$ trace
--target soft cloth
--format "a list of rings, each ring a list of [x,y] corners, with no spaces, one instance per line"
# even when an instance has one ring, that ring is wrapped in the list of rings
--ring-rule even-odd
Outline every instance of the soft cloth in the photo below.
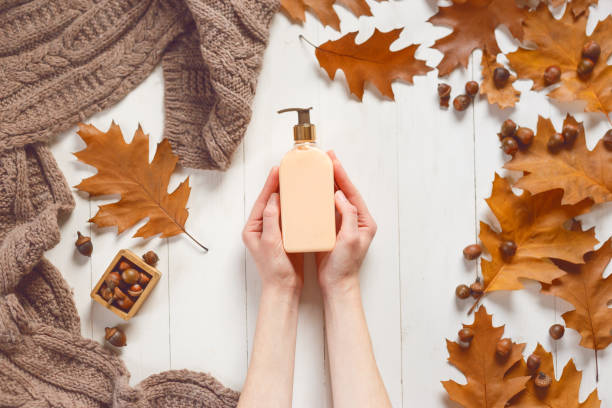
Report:
[[[118,101],[142,81],[161,60],[165,79],[166,134],[184,166],[200,168],[226,169],[250,119],[250,107],[271,19],[279,4],[276,0],[4,0],[0,2],[0,407],[234,407],[239,394],[223,386],[209,375],[182,370],[170,371],[149,377],[134,388],[129,385],[129,374],[119,357],[94,341],[80,337],[80,322],[71,292],[60,272],[42,255],[59,241],[58,216],[74,209],[73,197],[46,144],[50,137]]]

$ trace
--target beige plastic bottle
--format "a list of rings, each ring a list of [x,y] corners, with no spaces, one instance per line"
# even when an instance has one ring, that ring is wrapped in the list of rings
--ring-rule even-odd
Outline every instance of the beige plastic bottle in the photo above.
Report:
[[[288,253],[323,252],[332,250],[336,239],[333,165],[327,154],[316,146],[315,126],[310,123],[309,108],[288,108],[278,112],[298,111],[298,124],[294,126],[294,148],[285,155],[281,162],[279,171],[281,215],[281,225],[284,249]]]

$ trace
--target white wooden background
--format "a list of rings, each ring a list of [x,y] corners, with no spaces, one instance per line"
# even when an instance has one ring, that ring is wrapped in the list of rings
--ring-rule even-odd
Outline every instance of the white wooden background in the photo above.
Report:
[[[62,222],[62,242],[47,254],[73,287],[84,336],[103,341],[104,327],[123,323],[120,319],[90,300],[89,292],[119,248],[129,248],[140,254],[151,248],[159,254],[162,279],[143,308],[125,327],[129,344],[121,353],[132,375],[133,384],[158,371],[184,368],[209,372],[233,389],[241,389],[248,367],[260,293],[259,276],[239,237],[243,223],[270,169],[292,145],[293,115],[276,115],[276,109],[295,106],[313,106],[312,119],[317,126],[321,146],[334,149],[366,200],[380,228],[361,271],[363,298],[376,357],[393,406],[454,407],[439,382],[450,378],[464,383],[464,376],[446,363],[445,338],[454,338],[461,323],[473,320],[465,315],[470,303],[457,302],[453,290],[458,283],[473,281],[477,264],[462,259],[461,248],[476,240],[478,220],[494,221],[485,204],[495,171],[501,171],[503,160],[496,134],[502,121],[508,117],[535,129],[538,113],[552,118],[558,128],[566,111],[577,113],[578,120],[584,120],[590,148],[608,127],[602,115],[581,113],[582,105],[550,103],[542,93],[529,92],[530,81],[518,82],[522,97],[516,109],[499,110],[481,99],[464,113],[440,110],[437,105],[437,71],[415,79],[415,85],[394,83],[395,103],[384,99],[368,85],[362,103],[350,96],[341,72],[333,83],[318,66],[312,48],[297,38],[301,33],[317,44],[341,34],[323,26],[309,14],[305,26],[292,25],[284,15],[275,16],[247,134],[227,173],[183,169],[171,181],[171,190],[186,176],[191,176],[190,214],[186,228],[211,249],[206,255],[186,237],[144,240],[131,238],[137,227],[117,237],[115,228],[100,230],[86,223],[100,205],[113,199],[90,199],[75,191],[77,205],[72,215]],[[581,397],[585,398],[595,385],[593,352],[578,347],[579,335],[571,329],[557,345],[552,344],[546,331],[571,305],[538,293],[539,285],[531,282],[523,292],[495,293],[484,301],[496,324],[506,324],[506,333],[532,350],[538,342],[555,351],[558,372],[572,356],[584,374]],[[321,300],[311,260],[300,306],[294,392],[294,407],[331,407],[329,379],[326,363]],[[376,27],[384,31],[407,26],[392,48],[397,50],[413,42],[423,44],[416,54],[434,67],[442,57],[438,51],[426,48],[451,31],[425,22],[436,10],[435,1],[369,2],[375,17],[358,19],[338,6],[343,33],[359,30],[358,41],[365,41]],[[130,139],[139,122],[151,137],[151,157],[163,130],[163,78],[159,66],[151,76],[114,108],[92,117],[90,122],[105,131],[114,119]],[[73,129],[54,139],[53,151],[71,186],[96,170],[79,162],[71,155],[85,146]],[[600,353],[600,395],[606,407],[612,407],[612,348]],[[597,224],[597,237],[602,241],[612,234],[612,205],[603,205],[583,218],[587,227]],[[476,52],[468,70],[458,70],[447,79],[456,96],[468,79],[479,79],[480,52]],[[91,235],[95,248],[91,259],[78,255],[73,247],[77,229]],[[589,27],[612,12],[612,1],[600,0],[600,7],[592,13]],[[504,27],[497,33],[504,52],[517,48]]]

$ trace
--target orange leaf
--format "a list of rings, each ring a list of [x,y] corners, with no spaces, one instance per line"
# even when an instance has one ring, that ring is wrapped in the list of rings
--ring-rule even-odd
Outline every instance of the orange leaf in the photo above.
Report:
[[[596,388],[583,403],[579,403],[579,393],[582,376],[582,372],[577,370],[574,363],[571,359],[566,365],[559,381],[556,380],[552,354],[548,352],[539,344],[533,354],[540,356],[541,364],[537,371],[547,374],[552,380],[551,384],[546,390],[542,390],[536,387],[533,381],[528,381],[526,385],[526,389],[511,400],[511,407],[516,408],[600,408],[601,402],[598,397]],[[522,378],[525,376],[530,376],[536,373],[528,369],[524,360],[522,360],[510,370],[505,378]]]
[[[606,64],[612,52],[612,15],[598,23],[591,36],[587,36],[585,30],[588,17],[584,14],[575,21],[569,8],[560,20],[556,20],[545,5],[540,5],[536,11],[530,14],[525,24],[525,41],[537,45],[535,50],[521,48],[507,55],[511,66],[520,78],[534,80],[532,89],[539,90],[546,86],[543,75],[548,66],[557,65],[562,71],[560,84],[547,95],[552,98],[563,102],[578,100],[587,101],[585,111],[590,112],[599,111],[607,115],[612,111],[612,66]],[[583,45],[590,39],[598,42],[601,47],[601,55],[590,77],[585,80],[579,78],[576,71]]]
[[[514,186],[527,190],[533,194],[556,188],[563,189],[564,193],[562,204],[575,204],[587,198],[591,198],[596,203],[612,201],[612,152],[607,151],[601,139],[592,151],[588,150],[585,139],[585,132],[582,122],[578,123],[572,116],[567,115],[563,125],[572,125],[578,128],[579,134],[572,148],[561,150],[554,154],[550,153],[547,148],[547,141],[556,131],[550,120],[539,117],[536,135],[532,144],[528,149],[518,151],[510,161],[506,163],[504,167],[511,170],[517,170],[527,172]]]
[[[612,257],[612,238],[609,238],[599,250],[585,254],[583,266],[566,263],[559,263],[567,273],[552,284],[543,286],[542,293],[553,295],[562,298],[574,306],[575,310],[564,313],[562,316],[567,326],[579,332],[582,337],[580,345],[586,348],[597,350],[603,349],[612,343],[612,309],[607,306],[612,300],[612,276],[603,279],[603,274]]]
[[[598,2],[598,0],[570,0],[568,8],[573,12],[574,18],[578,18],[586,12],[588,16],[588,8],[592,5],[596,5]],[[554,7],[558,7],[565,3],[565,0],[549,0],[550,4]]]
[[[441,382],[449,395],[450,399],[468,408],[493,407],[504,407],[508,400],[525,388],[525,383],[529,380],[529,376],[510,378],[505,378],[506,373],[517,362],[522,359],[522,354],[525,344],[512,343],[510,355],[503,361],[496,356],[496,345],[503,335],[504,327],[492,327],[492,316],[487,313],[483,306],[476,312],[474,324],[462,326],[472,329],[475,335],[469,347],[465,348],[455,342],[447,340],[447,347],[449,354],[449,362],[456,367],[466,376],[467,384],[461,385],[451,380]]]
[[[324,26],[330,26],[336,30],[340,30],[340,20],[333,6],[336,0],[281,0],[281,8],[291,19],[297,22],[305,22],[305,12],[307,8],[311,10]],[[338,0],[339,3],[342,4],[357,16],[372,16],[371,10],[365,0]]]
[[[512,74],[508,80],[506,86],[500,89],[496,87],[493,81],[493,72],[496,68],[504,66],[496,61],[496,57],[484,52],[482,58],[481,64],[482,70],[483,81],[480,88],[481,95],[487,95],[488,102],[491,104],[497,104],[501,110],[510,107],[514,107],[520,98],[521,92],[515,89],[512,84],[516,81],[516,77]]]
[[[335,41],[329,41],[316,48],[316,55],[321,67],[325,69],[329,76],[333,80],[338,69],[343,70],[351,92],[361,100],[363,95],[365,82],[370,81],[377,87],[382,94],[394,100],[394,96],[391,86],[392,81],[399,79],[412,83],[414,75],[423,75],[432,69],[424,61],[415,59],[414,55],[419,45],[415,44],[397,51],[390,51],[389,47],[398,37],[402,29],[397,29],[384,33],[376,29],[368,40],[361,44],[355,44],[355,38],[358,33],[354,32],[349,33]]]
[[[281,0],[281,7],[292,20],[299,22],[305,22],[305,12],[306,8],[310,8],[315,15],[321,22],[325,26],[330,26],[336,30],[340,30],[340,20],[333,7],[335,0]]]
[[[473,50],[479,48],[491,55],[496,56],[500,51],[495,36],[495,29],[501,25],[507,26],[512,35],[520,40],[523,40],[523,23],[528,13],[526,9],[517,7],[515,1],[501,0],[468,0],[462,3],[456,3],[447,7],[440,7],[438,13],[427,20],[435,25],[453,28],[453,33],[436,41],[433,47],[445,54],[438,66],[439,76],[447,75],[459,66],[467,67],[469,57]]]
[[[159,234],[163,237],[169,237],[185,232],[184,226],[189,213],[185,207],[191,190],[188,177],[169,195],[167,191],[170,177],[179,159],[173,153],[167,138],[159,142],[153,161],[149,164],[149,139],[139,126],[131,143],[126,143],[119,127],[113,122],[109,130],[105,133],[90,125],[80,124],[78,133],[87,145],[85,149],[73,154],[81,161],[97,168],[97,174],[83,180],[75,188],[87,192],[92,196],[118,194],[122,197],[117,202],[100,206],[98,212],[90,221],[100,227],[117,226],[119,233],[148,217],[147,223],[138,229],[134,236],[146,238]]]
[[[514,195],[508,181],[496,174],[491,195],[486,201],[501,226],[501,232],[496,231],[486,223],[481,222],[479,237],[491,256],[491,260],[482,259],[481,264],[486,292],[501,290],[517,290],[523,287],[518,278],[524,278],[549,283],[564,275],[563,271],[548,258],[555,258],[581,264],[583,254],[591,250],[598,242],[594,236],[594,229],[587,231],[571,231],[564,228],[563,224],[574,217],[589,210],[592,204],[589,199],[572,206],[561,206],[561,199],[563,192],[557,189],[534,195],[526,191],[520,196]],[[503,241],[513,241],[517,247],[515,255],[507,262],[502,258],[499,248]]]

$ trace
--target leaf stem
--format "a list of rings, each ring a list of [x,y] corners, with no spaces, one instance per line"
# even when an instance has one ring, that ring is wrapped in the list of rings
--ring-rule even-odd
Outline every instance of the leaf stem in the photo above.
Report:
[[[480,301],[484,295],[485,294],[481,294],[481,295],[477,297],[474,303],[468,311],[467,314],[468,316],[472,314],[472,313],[478,305],[480,302]]]
[[[599,380],[599,376],[598,359],[598,351],[596,347],[594,351],[595,356],[595,360],[596,374],[596,382],[597,384]]]
[[[183,228],[183,232],[192,240],[199,246],[204,250],[207,252],[208,252],[208,248],[206,247],[202,244],[195,238],[189,233],[184,229]]]
[[[304,41],[313,47],[313,48],[318,49],[319,47],[314,44],[301,34],[299,35],[299,39],[300,39]]]

